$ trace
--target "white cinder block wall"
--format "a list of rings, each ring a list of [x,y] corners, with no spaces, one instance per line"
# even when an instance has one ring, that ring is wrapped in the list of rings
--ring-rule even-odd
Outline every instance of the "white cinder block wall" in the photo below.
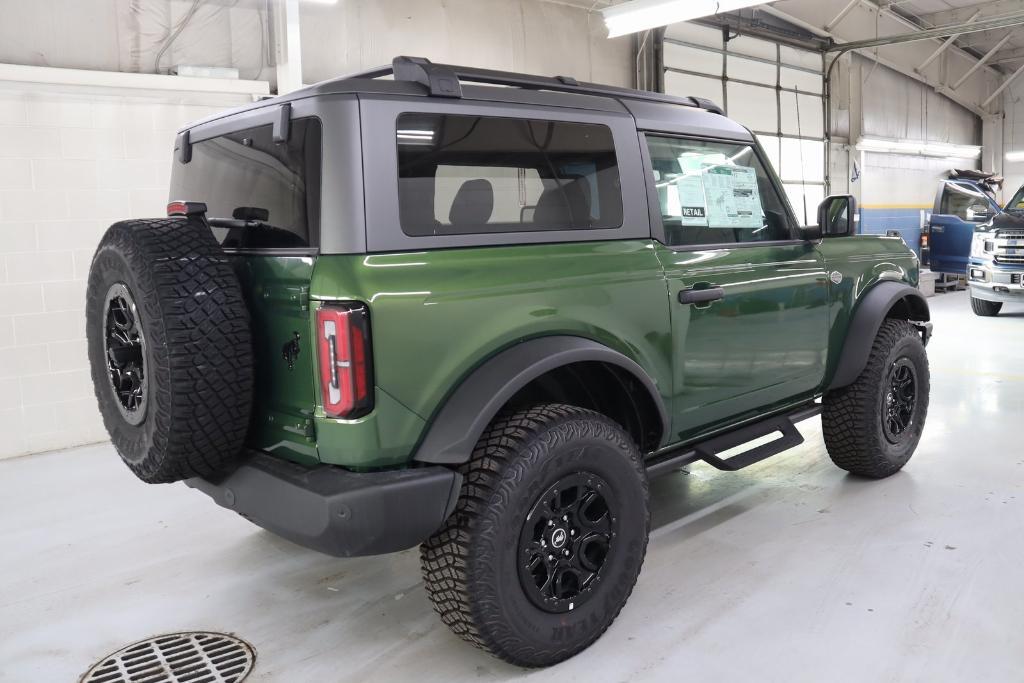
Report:
[[[164,215],[174,133],[181,124],[250,100],[247,96],[206,94],[191,96],[175,94],[140,95],[137,91],[107,88],[56,89],[52,86],[0,83],[0,435],[0,458],[107,439],[98,414],[87,363],[84,330],[85,282],[93,252],[106,227],[117,219]]]

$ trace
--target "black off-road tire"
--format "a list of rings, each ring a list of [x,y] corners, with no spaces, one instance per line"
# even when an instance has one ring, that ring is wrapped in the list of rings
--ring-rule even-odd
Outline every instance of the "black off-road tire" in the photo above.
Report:
[[[972,309],[976,316],[989,317],[997,316],[1003,306],[1003,302],[995,302],[977,298],[971,295],[970,300]]]
[[[224,470],[240,452],[249,425],[253,386],[253,359],[249,316],[236,274],[206,224],[196,219],[168,218],[125,221],[112,225],[102,239],[91,264],[86,305],[88,350],[94,387],[103,421],[121,458],[140,479],[148,483],[167,483],[197,476],[208,477]],[[115,291],[134,304],[141,333],[144,383],[140,395],[144,408],[129,411],[115,392],[108,363],[108,302]]]
[[[830,392],[825,396],[822,423],[825,443],[830,457],[837,466],[856,475],[872,478],[888,477],[902,469],[916,449],[925,425],[930,387],[929,367],[925,348],[920,335],[907,321],[887,319],[883,323],[875,339],[865,368],[853,384]],[[891,374],[909,364],[907,371],[914,374],[916,397],[909,424],[899,436],[890,435],[885,424]]]
[[[597,640],[616,618],[632,591],[644,559],[649,533],[648,486],[639,448],[617,423],[598,413],[573,406],[548,404],[498,416],[481,437],[469,462],[462,467],[463,485],[456,509],[443,528],[421,546],[421,566],[429,597],[444,623],[465,640],[513,664],[529,667],[548,666],[573,656]],[[561,614],[540,608],[520,576],[521,540],[530,528],[525,522],[552,486],[577,476],[593,476],[604,484],[610,518],[616,525],[598,582],[581,603],[570,606],[564,600]]]

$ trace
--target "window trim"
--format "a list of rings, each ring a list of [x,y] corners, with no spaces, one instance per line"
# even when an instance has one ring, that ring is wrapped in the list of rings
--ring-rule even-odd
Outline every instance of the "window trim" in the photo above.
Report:
[[[676,252],[706,251],[764,246],[780,246],[805,243],[798,235],[799,224],[785,192],[781,190],[781,183],[755,135],[751,141],[705,136],[683,135],[648,129],[637,130],[644,167],[644,177],[647,191],[651,237],[664,247]],[[653,165],[647,142],[648,135],[685,141],[708,142],[726,144],[745,144],[750,146],[761,163],[770,184],[780,200],[790,224],[791,239],[754,242],[729,242],[694,245],[671,245],[667,243],[653,171]]]
[[[644,171],[633,117],[625,112],[609,112],[540,105],[484,101],[459,101],[455,103],[432,99],[396,96],[360,100],[363,170],[365,179],[375,179],[374,183],[364,182],[366,218],[366,253],[377,253],[473,247],[529,245],[534,244],[635,240],[651,238],[644,183],[640,179]],[[605,125],[610,128],[619,172],[622,206],[622,226],[616,228],[415,236],[408,236],[402,231],[396,198],[398,185],[397,148],[394,137],[398,116],[403,113],[476,115],[503,118],[546,120]]]

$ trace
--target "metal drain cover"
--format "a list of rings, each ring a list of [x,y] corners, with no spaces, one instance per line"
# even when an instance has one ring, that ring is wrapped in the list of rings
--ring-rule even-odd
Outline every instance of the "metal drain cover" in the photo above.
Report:
[[[247,677],[255,663],[255,650],[246,642],[226,634],[206,632],[185,632],[157,636],[129,645],[104,658],[82,676],[79,683],[238,683]]]

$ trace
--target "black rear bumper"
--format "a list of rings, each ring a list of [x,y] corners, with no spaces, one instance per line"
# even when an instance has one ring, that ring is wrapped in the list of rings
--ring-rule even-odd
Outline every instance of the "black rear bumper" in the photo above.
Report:
[[[381,554],[412,548],[436,532],[454,509],[461,485],[461,474],[440,466],[360,473],[325,465],[307,468],[256,451],[234,471],[216,482],[196,477],[186,480],[186,484],[205,493],[221,506],[235,511],[259,526],[303,546],[337,557]]]

